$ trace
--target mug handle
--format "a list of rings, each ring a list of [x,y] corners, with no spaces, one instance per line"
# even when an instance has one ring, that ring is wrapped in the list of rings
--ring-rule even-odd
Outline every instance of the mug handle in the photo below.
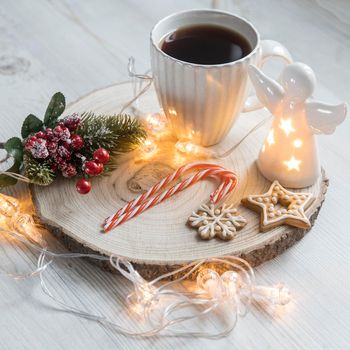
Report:
[[[257,66],[262,67],[269,58],[278,57],[284,60],[287,65],[293,62],[292,56],[289,52],[283,45],[276,41],[270,40],[261,40],[261,50],[262,54],[260,62]],[[264,107],[262,103],[258,99],[256,95],[253,95],[248,97],[243,108],[243,112],[248,112],[256,110]]]

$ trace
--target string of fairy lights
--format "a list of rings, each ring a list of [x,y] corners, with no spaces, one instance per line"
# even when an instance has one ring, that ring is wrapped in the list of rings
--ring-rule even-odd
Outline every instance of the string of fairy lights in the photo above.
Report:
[[[115,256],[107,257],[94,254],[66,253],[58,253],[50,251],[42,233],[42,229],[35,222],[32,216],[26,213],[22,213],[20,202],[15,198],[0,194],[0,231],[36,251],[39,255],[36,268],[26,275],[18,275],[7,273],[8,277],[20,279],[39,277],[42,291],[54,301],[60,308],[73,315],[103,324],[124,335],[146,337],[157,335],[178,336],[192,336],[216,339],[226,336],[234,329],[238,318],[246,315],[253,301],[278,308],[289,303],[291,299],[291,295],[287,287],[282,284],[271,286],[257,285],[253,268],[244,260],[234,256],[215,257],[191,262],[174,271],[162,275],[150,281],[145,280],[134,268],[132,264],[124,258]],[[46,275],[56,259],[76,259],[87,258],[103,261],[109,261],[112,267],[131,283],[130,292],[126,297],[122,307],[142,317],[142,322],[138,323],[131,322],[130,329],[124,326],[125,322],[119,323],[100,314],[100,310],[95,314],[68,304],[56,297],[46,281]],[[222,329],[208,330],[188,330],[198,323],[193,321],[206,316],[217,315],[218,312],[225,312],[229,315],[226,324]],[[186,289],[180,288],[181,282],[195,276],[195,282]],[[178,327],[191,321],[191,327]]]

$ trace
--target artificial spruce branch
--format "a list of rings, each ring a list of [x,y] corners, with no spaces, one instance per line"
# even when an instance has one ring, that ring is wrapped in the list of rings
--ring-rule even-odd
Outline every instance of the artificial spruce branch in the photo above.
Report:
[[[85,139],[85,144],[92,150],[102,147],[107,149],[111,152],[111,156],[121,153],[132,151],[146,137],[146,132],[138,121],[126,114],[109,116],[107,115],[96,115],[90,112],[82,114],[82,122],[77,131],[77,133]]]
[[[24,155],[24,175],[30,179],[32,183],[43,186],[47,186],[53,182],[56,176],[54,171],[51,169],[50,164],[46,161],[39,161],[28,155]]]

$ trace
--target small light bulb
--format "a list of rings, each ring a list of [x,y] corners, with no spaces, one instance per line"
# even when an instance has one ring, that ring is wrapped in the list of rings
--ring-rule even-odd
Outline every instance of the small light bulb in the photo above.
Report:
[[[14,230],[23,235],[26,235],[31,228],[35,225],[33,218],[28,214],[19,214],[21,215],[16,215],[11,222],[11,225]]]
[[[37,225],[36,225],[32,216],[28,214],[18,214],[11,218],[12,219],[10,223],[12,229],[22,235],[35,242],[40,244],[41,245],[46,245],[41,233]]]
[[[154,306],[158,300],[157,295],[157,288],[150,284],[146,281],[145,281],[135,285],[135,293],[130,301],[131,309],[135,312],[139,314],[144,314],[145,310],[149,308]]]
[[[289,290],[284,284],[280,283],[273,287],[259,286],[255,288],[254,293],[254,297],[257,299],[261,299],[266,300],[270,302],[274,305],[284,305],[288,304],[291,300],[292,298],[291,294]]]
[[[140,286],[139,291],[141,292],[142,296],[142,300],[147,303],[153,300],[155,296],[156,292],[156,288],[148,283],[146,282]]]
[[[4,215],[2,216],[10,217],[14,216],[19,210],[19,201],[16,199],[12,197],[4,195],[5,194],[0,194],[0,214]]]
[[[175,146],[178,151],[182,153],[187,153],[194,154],[198,152],[198,146],[188,141],[178,141]]]
[[[237,272],[233,271],[225,271],[221,276],[221,278],[223,286],[224,291],[226,296],[231,298],[235,296],[242,285],[242,280],[240,276]]]
[[[203,269],[198,273],[197,278],[197,285],[199,288],[204,290],[212,297],[219,298],[222,294],[222,283],[221,278],[217,272],[213,270],[209,269]]]
[[[166,116],[162,113],[155,113],[147,115],[147,116],[145,120],[146,122],[146,126],[148,130],[158,133],[156,132],[161,132],[165,130],[167,125],[167,123]]]
[[[157,145],[156,144],[152,138],[146,138],[148,139],[144,140],[140,147],[142,151],[144,154],[145,158],[149,158],[151,156],[155,153],[157,149]]]

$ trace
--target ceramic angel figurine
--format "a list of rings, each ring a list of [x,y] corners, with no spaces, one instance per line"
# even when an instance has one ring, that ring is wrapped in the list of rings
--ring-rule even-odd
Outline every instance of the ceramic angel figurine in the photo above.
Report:
[[[316,101],[311,98],[316,82],[315,75],[311,68],[302,63],[293,63],[285,67],[278,82],[268,77],[260,70],[254,66],[249,66],[249,76],[255,88],[257,96],[262,103],[274,116],[273,124],[265,140],[260,152],[257,163],[259,169],[264,176],[271,181],[278,180],[283,186],[293,188],[302,188],[314,184],[320,174],[320,165],[316,141],[314,135],[321,134],[332,134],[337,126],[344,121],[347,109],[345,104],[331,105]]]

